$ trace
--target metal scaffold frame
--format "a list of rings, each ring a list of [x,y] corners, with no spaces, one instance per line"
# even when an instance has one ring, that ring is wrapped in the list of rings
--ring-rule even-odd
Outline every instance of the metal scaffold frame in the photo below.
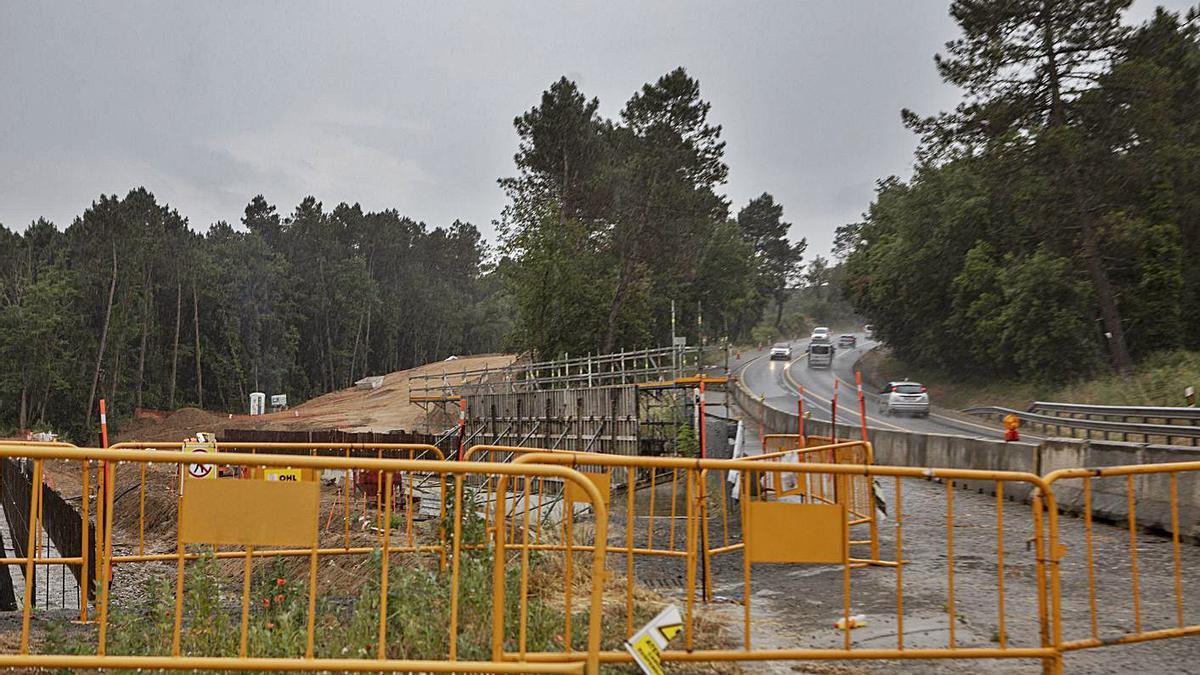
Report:
[[[695,386],[708,370],[718,371],[723,384],[723,375],[728,369],[728,344],[666,347],[536,362],[516,363],[500,368],[465,369],[458,372],[446,371],[413,376],[410,381],[409,402],[422,405],[458,402],[463,395],[483,393],[508,393],[562,389],[576,389],[635,384],[647,387]]]

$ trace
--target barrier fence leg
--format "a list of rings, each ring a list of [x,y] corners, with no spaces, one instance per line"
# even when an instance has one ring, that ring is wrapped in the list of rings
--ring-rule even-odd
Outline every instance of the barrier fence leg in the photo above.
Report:
[[[700,529],[701,562],[703,602],[710,603],[712,593],[711,564],[709,549],[709,528],[707,502],[707,470],[697,473],[698,490],[699,494],[697,500],[698,522]]]

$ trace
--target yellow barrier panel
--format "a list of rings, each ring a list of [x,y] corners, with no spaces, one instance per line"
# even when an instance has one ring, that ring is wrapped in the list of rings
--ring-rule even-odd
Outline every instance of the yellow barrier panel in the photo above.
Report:
[[[187,478],[182,496],[179,520],[179,539],[185,544],[300,546],[319,547],[318,529],[320,492],[315,482],[304,483],[268,482],[241,480],[199,480]]]
[[[223,452],[238,451],[256,454],[260,451],[297,456],[345,458],[373,456],[377,459],[426,459],[442,461],[446,458],[437,446],[424,444],[227,442],[218,444],[218,463],[223,463]],[[350,469],[341,469],[342,490],[339,498],[342,545],[339,549],[327,547],[321,550],[322,555],[345,554],[359,555],[371,552],[369,547],[350,546],[355,517],[382,520],[384,508],[383,471],[360,471],[358,476],[370,478],[374,490],[363,490],[361,501],[354,494],[354,472]],[[147,478],[143,463],[138,485],[139,495],[138,545],[136,554],[113,555],[113,564],[172,560],[176,557],[172,554],[146,553],[146,502]],[[409,507],[419,499],[419,493],[430,489],[429,482],[436,479],[440,518],[446,517],[447,484],[444,476],[411,476],[408,481],[401,480],[392,484],[400,491],[400,503]],[[311,468],[303,469],[296,463],[265,469],[249,469],[249,475],[275,481],[299,473],[300,480],[317,480],[320,470]],[[183,450],[185,442],[125,442],[110,446],[112,450],[136,449],[143,450]],[[405,540],[408,549],[419,550],[413,542],[414,512],[413,508],[401,508],[405,521]],[[253,556],[304,555],[306,550],[292,551],[255,551]],[[332,513],[324,529],[329,529],[336,514]],[[242,557],[220,553],[217,557]],[[398,545],[392,550],[404,550],[404,546]],[[438,550],[445,551],[443,540]],[[104,505],[98,504],[98,514]],[[104,520],[101,512],[98,522]]]
[[[169,521],[176,530],[174,553],[108,556],[105,551],[129,546],[114,542],[114,530],[143,532],[144,515],[135,516],[132,509],[113,510],[120,497],[109,489],[100,501],[109,517],[99,519],[102,540],[95,629],[75,633],[77,639],[93,643],[94,654],[58,651],[43,635],[33,640],[32,605],[24,603],[19,644],[15,652],[0,653],[0,667],[25,667],[311,671],[538,672],[598,673],[607,514],[604,498],[591,480],[568,467],[404,459],[389,459],[220,453],[219,466],[237,468],[232,477],[213,480],[181,479],[190,465],[214,462],[212,455],[185,452],[12,445],[0,443],[0,458],[24,458],[32,465],[32,483],[38,487],[48,469],[61,474],[103,459],[107,485],[121,487],[119,476],[132,470],[155,479],[157,488],[183,485],[182,506]],[[504,652],[504,642],[516,639],[516,632],[503,624],[506,616],[519,616],[523,625],[532,611],[542,623],[554,612],[530,595],[506,602],[505,585],[530,576],[528,557],[515,568],[502,530],[491,540],[472,541],[468,528],[477,511],[474,496],[465,494],[467,476],[501,476],[503,480],[552,481],[573,486],[573,493],[591,513],[598,542],[593,546],[586,595],[586,626],[579,627],[581,642],[548,650],[543,642],[520,658]],[[114,637],[111,611],[122,602],[112,594],[113,562],[125,565],[162,559],[175,562],[173,603],[168,615],[166,643],[132,655],[107,653]],[[448,651],[439,659],[408,659],[408,638],[391,639],[389,570],[409,553],[421,579],[421,558],[448,557],[450,573],[444,597],[430,590],[430,610],[448,598],[448,625],[439,627]],[[319,541],[314,496],[324,497],[327,508],[336,501],[337,488],[323,490],[319,482],[280,483],[249,479],[254,472],[287,467],[324,472],[360,472],[382,476],[383,519],[371,522],[344,551]],[[196,597],[186,579],[191,560],[242,559],[239,636],[237,643],[218,642],[217,652],[195,652],[191,640],[219,627],[192,624],[190,602],[217,603],[207,611],[219,618],[226,612],[215,588]],[[323,555],[344,555],[357,547],[375,557],[379,572],[356,580],[355,611],[372,612],[369,647],[373,654],[347,658],[343,626],[334,605],[318,604]],[[288,558],[307,557],[307,573],[294,583],[305,591],[293,600],[298,614],[291,618],[252,608],[251,593],[254,562],[263,557]],[[433,491],[439,499],[448,496],[453,505],[448,518],[423,518],[413,546],[394,546],[392,539],[412,525],[411,519],[394,520],[393,485],[431,476],[453,483],[448,493]],[[461,578],[481,564],[491,567],[492,635],[478,631],[480,616],[475,605],[462,606]],[[297,621],[299,643],[273,647],[289,653],[285,656],[255,653],[251,637],[280,628],[271,621]],[[28,599],[35,565],[81,565],[83,559],[29,557],[0,559],[0,564],[23,565]],[[31,551],[40,531],[39,488],[30,495],[30,522],[27,535]],[[144,623],[120,624],[123,630],[154,630],[162,618],[151,615]],[[204,512],[235,522],[203,523]],[[458,658],[461,646],[485,658]],[[564,612],[562,632],[570,632],[571,612]],[[285,515],[302,521],[294,527],[281,520]],[[131,494],[137,482],[129,480],[122,494]],[[486,660],[485,648],[505,659]],[[438,613],[429,611],[419,618],[427,623]],[[270,545],[297,546],[291,549],[259,549]],[[290,588],[291,581],[280,577],[280,588]],[[211,543],[187,547],[188,540]],[[464,567],[469,550],[474,562]]]
[[[852,559],[855,563],[891,566],[895,562],[880,560],[875,485],[870,478],[861,475],[849,477],[843,491],[839,493],[839,483],[832,475],[811,474],[774,474],[777,479],[770,487],[780,497],[790,496],[817,503],[840,503],[845,505],[850,527],[866,525],[868,538],[849,541],[852,546],[865,545],[869,547],[868,557]],[[801,436],[794,434],[770,434],[763,437],[764,454],[746,458],[755,461],[860,465],[874,465],[873,450],[870,443],[862,441],[843,441],[834,443],[827,437]]]

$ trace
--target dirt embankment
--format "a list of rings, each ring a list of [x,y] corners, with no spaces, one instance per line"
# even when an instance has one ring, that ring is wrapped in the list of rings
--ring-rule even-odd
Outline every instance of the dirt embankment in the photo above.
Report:
[[[462,381],[461,372],[486,368],[497,369],[509,365],[517,358],[513,355],[500,354],[465,357],[427,364],[412,369],[386,374],[380,388],[368,390],[351,387],[326,394],[284,411],[257,416],[213,412],[194,408],[182,408],[161,419],[138,419],[123,423],[115,441],[178,441],[201,432],[219,433],[228,428],[268,429],[298,431],[333,429],[354,432],[385,432],[401,429],[408,431],[439,429],[453,422],[453,416],[435,406],[427,406],[428,410],[410,402],[409,397],[413,376],[431,375],[444,376],[446,382],[453,385]]]

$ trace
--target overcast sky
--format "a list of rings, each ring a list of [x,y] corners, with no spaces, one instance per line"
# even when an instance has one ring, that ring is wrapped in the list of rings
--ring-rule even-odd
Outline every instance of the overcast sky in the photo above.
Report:
[[[316,2],[154,2],[52,3],[0,0],[0,223],[19,230],[41,215],[64,227],[101,193],[121,195],[142,184],[201,229],[218,220],[237,222],[248,199],[261,192],[285,214],[310,193],[330,207],[344,200],[374,210],[392,207],[432,226],[470,220],[493,240],[493,223],[505,201],[495,179],[512,174],[516,140],[511,119],[537,103],[543,89],[564,73],[601,102],[602,114],[614,117],[636,88],[681,64],[699,80],[714,122],[723,125],[730,175],[726,190],[735,210],[765,190],[782,202],[794,238],[808,237],[811,253],[827,252],[835,226],[857,219],[871,199],[875,180],[891,174],[908,175],[916,139],[899,123],[902,106],[928,113],[953,107],[958,95],[936,77],[931,56],[957,34],[943,0],[759,2]],[[1150,15],[1153,3],[1135,5],[1137,19]]]

